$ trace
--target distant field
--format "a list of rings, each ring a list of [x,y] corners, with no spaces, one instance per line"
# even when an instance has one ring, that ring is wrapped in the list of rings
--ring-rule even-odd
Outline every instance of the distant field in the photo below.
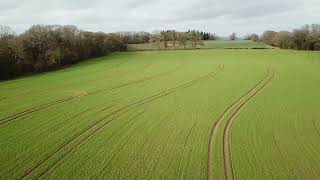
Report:
[[[287,179],[319,179],[320,175],[320,94],[320,53],[300,51],[278,50],[223,50],[156,51],[115,53],[106,57],[90,60],[66,69],[7,81],[0,82],[0,179],[154,179]],[[220,45],[213,42],[206,42],[206,46],[215,47],[231,47],[227,42]],[[238,46],[244,46],[241,42]]]
[[[219,40],[215,41],[203,41],[205,45],[199,46],[196,48],[205,49],[256,49],[267,48],[267,47],[264,43],[260,42],[256,42],[245,40],[238,40],[234,41],[224,40]],[[153,50],[161,50],[165,49],[163,43],[145,43],[143,44],[129,44],[128,46],[128,50],[131,51]],[[178,44],[177,45],[176,49],[184,49],[184,47]],[[186,45],[186,49],[190,49],[192,48],[190,44]],[[173,47],[171,46],[167,48],[169,49],[173,49]]]
[[[264,43],[260,42],[256,42],[245,40],[241,40],[231,41],[227,40],[223,41],[221,40],[219,41],[204,41],[204,46],[200,47],[202,48],[215,49],[224,49],[233,48],[238,49],[236,48],[242,49],[246,49],[246,48],[250,49],[261,48],[266,48],[266,46]]]

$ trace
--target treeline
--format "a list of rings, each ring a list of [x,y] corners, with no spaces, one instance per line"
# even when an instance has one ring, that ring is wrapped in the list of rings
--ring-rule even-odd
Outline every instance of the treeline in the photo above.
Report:
[[[179,32],[175,30],[163,30],[159,32],[148,33],[150,32],[142,32],[144,31],[138,32],[118,32],[119,36],[122,38],[125,43],[130,44],[139,44],[151,42],[154,42],[155,36],[159,36],[159,38],[163,43],[166,39],[170,39],[167,41],[172,41],[177,39],[178,38],[183,38],[184,35],[191,40],[193,35],[194,36],[198,36],[196,37],[201,39],[199,40],[216,40],[217,38],[216,34],[208,32],[192,30],[188,30],[187,32]]]
[[[21,34],[18,35],[8,27],[0,25],[0,79],[7,79],[26,74],[45,71],[73,64],[86,59],[95,57],[104,56],[112,52],[127,50],[127,44],[136,44],[152,42],[157,43],[160,50],[160,45],[166,49],[197,48],[203,44],[203,40],[216,40],[217,36],[208,32],[189,30],[185,32],[181,32],[173,30],[164,30],[157,32],[150,33],[146,32],[125,32],[111,33],[82,31],[75,26],[69,25],[64,26],[56,25],[37,25],[33,26]],[[256,41],[262,41],[269,45],[285,49],[308,50],[320,50],[320,24],[314,24],[301,27],[290,32],[286,31],[274,32],[276,31],[266,31],[260,37],[256,34],[251,34],[245,37],[245,39]],[[237,40],[237,33],[232,33],[229,38],[231,40]]]
[[[75,26],[69,25],[64,26],[56,25],[34,25],[23,33],[18,35],[8,27],[0,25],[0,79],[7,79],[27,74],[51,70],[70,65],[89,58],[104,56],[112,52],[119,51],[126,51],[128,44],[136,44],[154,42],[161,44],[166,48],[176,48],[178,46],[186,48],[196,48],[203,44],[202,40],[216,40],[215,34],[201,31],[190,30],[186,32],[180,32],[173,30],[165,30],[153,33],[143,32],[122,32],[114,33],[94,32],[82,31]]]
[[[154,42],[158,44],[160,50],[160,44],[162,44],[162,42],[165,49],[171,48],[176,49],[179,45],[179,47],[188,48],[186,47],[196,48],[204,43],[202,41],[203,35],[202,37],[201,32],[193,30],[190,30],[186,32],[181,32],[173,30],[163,30],[163,31],[151,33],[150,42]]]
[[[83,31],[74,26],[46,25],[35,25],[30,28],[20,35],[16,35],[9,27],[4,26],[0,26],[0,79],[6,79],[15,77],[20,75],[44,71],[54,69],[76,63],[82,60],[95,57],[103,56],[116,51],[125,51],[127,46],[127,40],[118,34],[108,34],[101,32],[93,32]]]
[[[123,40],[125,43],[130,44],[135,44],[148,43],[150,40],[151,35],[152,37],[151,33],[145,32],[121,32],[117,33]]]
[[[292,30],[291,32],[287,31],[282,31],[278,32],[272,31],[267,31],[263,33],[260,39],[266,44],[284,49],[306,50],[320,50],[320,24],[313,24],[311,25],[306,25],[300,28]]]

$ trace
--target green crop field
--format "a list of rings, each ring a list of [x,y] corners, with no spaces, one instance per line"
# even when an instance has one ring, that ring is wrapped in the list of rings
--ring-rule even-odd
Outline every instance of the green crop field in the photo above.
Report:
[[[202,48],[209,49],[256,49],[267,48],[267,47],[264,43],[260,42],[254,42],[250,40],[238,40],[234,41],[226,40],[220,40],[216,41],[204,41],[204,46],[200,47]]]
[[[163,179],[320,179],[320,52],[312,52],[270,49],[260,50],[210,49],[202,50],[150,51],[115,53],[106,57],[89,60],[66,69],[0,82],[0,179]],[[218,46],[211,43],[206,46]]]

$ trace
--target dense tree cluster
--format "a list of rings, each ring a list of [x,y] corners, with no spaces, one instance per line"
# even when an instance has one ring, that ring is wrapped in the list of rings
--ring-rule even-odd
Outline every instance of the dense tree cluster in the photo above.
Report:
[[[202,38],[202,40],[216,40],[217,39],[216,34],[213,33],[213,34],[209,32],[205,32],[201,31],[200,34]]]
[[[158,45],[160,50],[160,45],[162,42],[165,49],[170,48],[176,49],[177,45],[183,46],[185,48],[189,45],[190,47],[195,48],[203,44],[202,39],[202,37],[199,31],[190,30],[187,32],[180,32],[173,30],[164,30],[162,31],[153,33],[150,38],[151,43],[152,42],[156,42]]]
[[[292,32],[286,31],[274,32],[276,31],[268,31],[264,32],[261,38],[262,41],[269,45],[285,49],[307,50],[320,50],[320,24],[313,24],[311,25],[306,25],[298,29],[294,29]]]
[[[148,43],[150,41],[151,33],[145,32],[121,32],[117,33],[123,39],[125,43],[130,44],[135,44]]]
[[[123,38],[117,34],[108,34],[101,32],[95,32],[80,31],[77,27],[73,26],[45,25],[35,25],[20,35],[16,35],[9,27],[0,26],[0,79],[6,79],[25,74],[54,69],[63,66],[70,65],[85,59],[101,56],[103,56],[115,51],[122,51],[126,50],[126,44]]]

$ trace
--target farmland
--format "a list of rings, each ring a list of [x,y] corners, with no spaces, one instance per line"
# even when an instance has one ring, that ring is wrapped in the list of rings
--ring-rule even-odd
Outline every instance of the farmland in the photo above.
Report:
[[[260,42],[254,42],[250,40],[238,40],[234,41],[226,40],[220,40],[216,41],[204,41],[204,46],[203,46],[199,48],[208,49],[253,49],[266,48],[266,46],[264,43]]]
[[[105,57],[88,60],[66,69],[0,82],[0,179],[32,179],[36,178],[57,179],[287,179],[320,179],[320,109],[320,52],[315,52],[269,49],[262,50],[248,49],[204,49],[200,50],[152,51],[114,53]],[[217,46],[213,43],[204,46]]]

